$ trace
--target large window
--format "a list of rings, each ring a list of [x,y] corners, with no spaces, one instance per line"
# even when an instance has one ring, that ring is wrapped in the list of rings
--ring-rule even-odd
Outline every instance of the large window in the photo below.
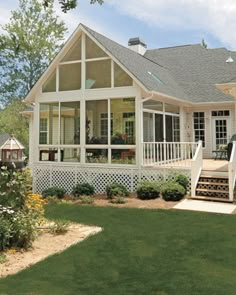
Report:
[[[86,136],[86,144],[107,144],[108,142],[108,124],[106,124],[107,120],[104,117],[108,112],[108,100],[98,100],[96,101],[87,101],[86,104],[86,120],[85,124]],[[103,119],[101,122],[101,117],[103,117]]]
[[[80,102],[62,102],[60,106],[60,112],[61,112],[60,116],[60,120],[61,144],[79,144],[80,142]]]
[[[39,140],[40,144],[47,144],[48,140],[48,118],[40,118],[40,126],[39,130],[40,130],[39,136]]]
[[[106,60],[90,61],[86,62],[86,89],[102,88],[106,88],[111,87],[111,60],[110,59]]]
[[[111,131],[111,144],[131,144],[131,145],[135,144],[135,99],[133,98],[124,98],[122,99],[111,99],[110,106],[113,117],[112,116],[113,127]]]
[[[71,46],[57,67],[44,83],[42,87],[42,92],[71,91],[83,89],[96,89],[100,88],[123,87],[132,86],[133,82],[132,78],[117,64],[108,56],[106,52],[88,37],[85,37],[85,43],[84,45],[81,35],[76,42]],[[85,76],[85,80],[81,78]],[[82,85],[82,81],[84,81],[84,85]]]
[[[194,112],[193,116],[194,124],[194,139],[196,142],[200,140],[202,141],[203,147],[205,147],[205,116],[204,112]]]
[[[59,142],[59,120],[58,122],[59,114],[59,104],[57,103],[48,103],[46,104],[40,104],[40,110],[39,139],[39,143],[42,144],[58,144]]]
[[[132,86],[133,82],[132,78],[120,67],[115,63],[114,64],[114,86],[117,87]]]
[[[78,90],[81,88],[81,65],[80,63],[76,63],[74,64],[66,64],[60,65],[59,70],[59,91]]]

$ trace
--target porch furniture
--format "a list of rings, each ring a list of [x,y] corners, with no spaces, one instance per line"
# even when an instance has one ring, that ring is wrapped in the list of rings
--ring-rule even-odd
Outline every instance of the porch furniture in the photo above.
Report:
[[[228,154],[228,150],[226,149],[217,149],[219,150],[214,150],[211,152],[215,154],[214,160],[215,158],[215,160],[220,159],[227,159]]]
[[[40,150],[40,161],[54,161],[56,160],[56,156],[58,152],[58,150]],[[64,158],[64,151],[62,150],[60,151],[61,155],[61,162],[63,162]]]

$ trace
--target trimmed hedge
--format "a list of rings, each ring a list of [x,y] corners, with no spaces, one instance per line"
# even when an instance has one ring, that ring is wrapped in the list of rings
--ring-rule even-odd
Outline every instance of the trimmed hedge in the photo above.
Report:
[[[72,194],[76,197],[78,197],[82,195],[86,195],[89,196],[94,194],[95,193],[95,189],[94,186],[88,183],[79,183],[73,187]]]
[[[123,185],[115,182],[114,183],[107,185],[106,190],[107,198],[110,199],[111,199],[118,196],[121,197],[125,197],[129,196],[129,192],[127,188]]]
[[[50,187],[46,189],[42,192],[42,196],[45,198],[50,197],[48,196],[53,196],[58,198],[61,199],[63,198],[66,192],[67,191],[63,188],[61,188],[54,186],[52,187]]]
[[[177,201],[181,200],[184,196],[186,192],[184,187],[178,183],[176,182],[171,181],[164,183],[161,187],[161,192],[162,196],[165,201]]]
[[[145,200],[154,199],[160,197],[160,190],[161,192],[160,184],[159,182],[151,181],[153,182],[145,181],[139,184],[137,188],[137,197],[140,199]]]

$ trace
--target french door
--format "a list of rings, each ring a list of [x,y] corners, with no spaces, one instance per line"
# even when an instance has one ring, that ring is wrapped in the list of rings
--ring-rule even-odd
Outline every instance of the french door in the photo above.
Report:
[[[229,122],[229,118],[224,118],[220,117],[218,118],[213,118],[213,150],[220,149],[218,148],[222,145],[226,145],[228,142],[229,137],[230,139]]]

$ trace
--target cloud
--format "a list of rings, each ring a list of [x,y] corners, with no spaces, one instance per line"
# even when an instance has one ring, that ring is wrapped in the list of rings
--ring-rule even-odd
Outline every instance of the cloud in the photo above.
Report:
[[[236,4],[235,0],[187,0],[128,0],[110,0],[109,3],[123,14],[133,17],[145,23],[149,26],[155,26],[159,28],[168,28],[173,31],[178,30],[201,30],[212,35],[223,43],[233,48],[236,48],[236,34],[233,33],[236,31]]]
[[[82,23],[87,26],[108,37],[113,38],[114,36],[115,29],[116,28],[107,26],[106,22],[103,23],[101,19],[99,20],[91,15],[91,10],[88,10],[85,6],[85,9],[81,4],[77,9],[73,10],[72,10],[67,13],[66,14],[62,12],[60,7],[59,5],[55,5],[55,9],[56,13],[60,18],[62,20],[65,22],[67,29],[68,27],[68,32],[66,36],[67,38],[70,36],[80,23]],[[116,37],[116,41],[121,43],[124,42],[123,35],[119,37],[119,31],[117,31]],[[126,43],[126,38],[125,41]]]

